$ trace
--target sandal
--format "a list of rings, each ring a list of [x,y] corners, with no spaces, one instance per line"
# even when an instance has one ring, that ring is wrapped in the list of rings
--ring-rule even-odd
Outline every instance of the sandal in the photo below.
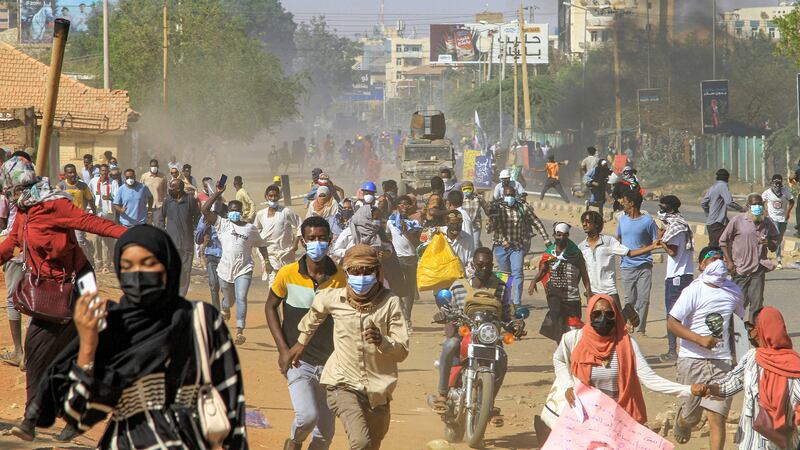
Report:
[[[493,426],[498,428],[503,426],[504,424],[504,417],[501,413],[501,410],[498,408],[493,408],[492,412],[492,416],[490,420],[490,422]]]
[[[676,411],[673,427],[673,435],[677,443],[682,444],[688,443],[691,437],[691,428],[681,425],[682,418],[681,417],[682,406]]]
[[[428,396],[428,405],[432,410],[434,412],[441,415],[447,412],[446,396],[440,395],[432,394]]]
[[[236,336],[236,337],[234,342],[236,346],[244,344],[246,342],[246,338],[242,333],[238,333]]]
[[[19,367],[22,362],[22,356],[14,352],[6,352],[0,356],[0,361],[7,364],[12,366]]]
[[[230,309],[228,308],[224,308],[221,310],[221,314],[222,316],[224,321],[226,321],[230,320],[231,316]]]

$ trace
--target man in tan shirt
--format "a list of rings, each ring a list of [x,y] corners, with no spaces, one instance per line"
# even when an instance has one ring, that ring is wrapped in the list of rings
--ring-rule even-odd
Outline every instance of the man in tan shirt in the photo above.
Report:
[[[157,224],[161,222],[161,206],[167,194],[167,180],[165,176],[159,172],[159,163],[157,159],[151,159],[149,164],[150,166],[149,171],[141,176],[140,182],[146,186],[153,196],[153,203],[152,207],[153,215],[150,222],[152,224]]]
[[[348,436],[350,448],[377,450],[388,430],[390,421],[389,403],[397,382],[397,364],[407,358],[409,346],[408,332],[399,297],[381,284],[381,265],[375,249],[359,243],[345,253],[342,265],[347,274],[348,284],[346,288],[327,289],[318,292],[308,312],[298,325],[299,335],[297,344],[290,350],[290,361],[295,365],[317,329],[329,315],[334,318],[334,350],[326,364],[320,382],[327,390],[327,402],[332,412],[340,418]]]

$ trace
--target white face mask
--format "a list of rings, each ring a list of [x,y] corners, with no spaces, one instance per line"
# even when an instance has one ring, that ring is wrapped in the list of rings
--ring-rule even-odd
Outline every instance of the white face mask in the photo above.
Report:
[[[126,184],[129,186],[133,186],[135,183],[135,179],[129,178],[127,179],[126,180]]]
[[[268,207],[274,209],[278,207],[280,202],[268,200],[266,202]]]
[[[375,200],[375,196],[371,194],[366,194],[363,199],[366,204],[372,204]]]
[[[154,174],[158,173],[159,168],[156,166],[152,166],[150,167],[150,171],[153,175]]]

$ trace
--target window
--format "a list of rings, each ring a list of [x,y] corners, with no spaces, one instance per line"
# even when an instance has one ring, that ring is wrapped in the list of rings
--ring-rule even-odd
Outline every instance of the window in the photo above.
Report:
[[[598,32],[596,31],[591,31],[590,34],[590,41],[593,42],[597,42],[598,40]]]
[[[401,58],[397,58],[396,61],[396,65],[398,66],[402,66],[403,64],[403,60]]]
[[[775,39],[776,35],[775,30],[775,28],[769,28],[768,34],[771,39]]]
[[[605,42],[609,40],[609,34],[608,30],[603,30],[601,36],[602,42]]]
[[[400,53],[403,52],[403,46],[401,44],[397,44],[396,47],[396,52]]]
[[[85,141],[81,142],[75,142],[75,154],[74,159],[82,159],[84,154],[94,154],[94,141]]]

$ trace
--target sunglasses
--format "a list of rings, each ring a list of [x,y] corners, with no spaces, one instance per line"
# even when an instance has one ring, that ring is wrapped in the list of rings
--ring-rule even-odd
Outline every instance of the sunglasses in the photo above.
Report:
[[[615,312],[612,310],[595,310],[590,313],[590,318],[593,320],[600,319],[603,315],[607,319],[612,320],[610,319],[615,319]]]

